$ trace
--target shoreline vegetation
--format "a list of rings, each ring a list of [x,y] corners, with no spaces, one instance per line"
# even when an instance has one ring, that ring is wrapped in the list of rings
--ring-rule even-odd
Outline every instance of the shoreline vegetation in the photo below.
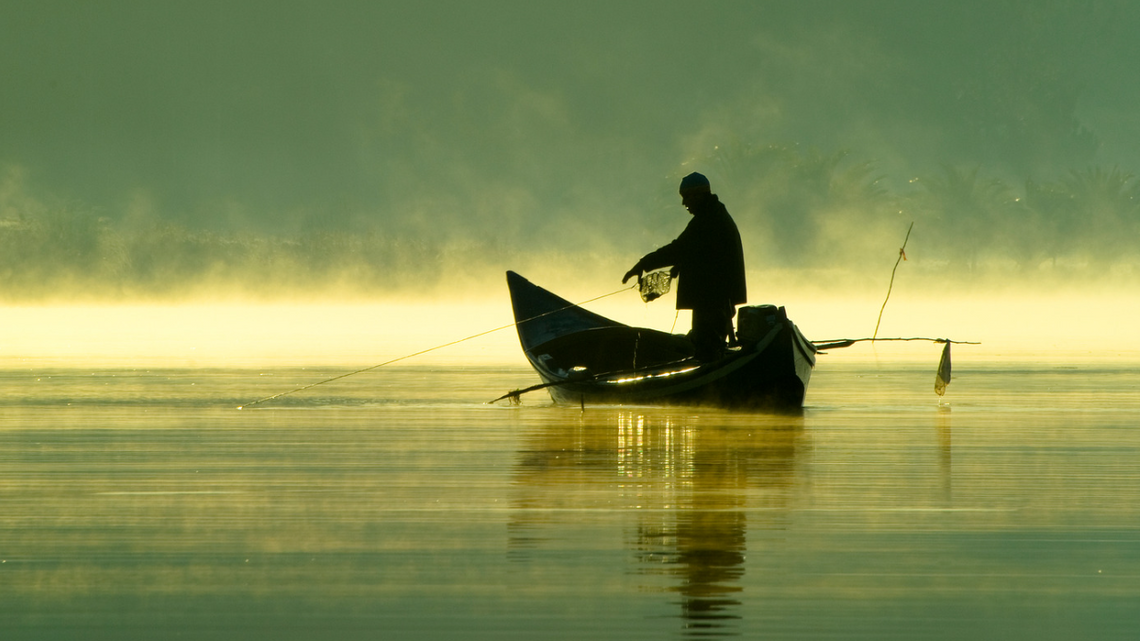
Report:
[[[499,283],[504,268],[529,268],[534,274],[592,264],[591,272],[623,263],[647,242],[665,241],[685,222],[664,197],[657,204],[615,201],[610,212],[584,202],[580,214],[548,214],[537,203],[531,215],[542,223],[487,225],[485,213],[437,212],[403,206],[409,218],[438,218],[440,234],[425,234],[399,217],[389,224],[365,223],[353,229],[311,227],[281,234],[245,229],[196,229],[133,206],[111,211],[30,196],[20,172],[10,169],[0,179],[0,302],[19,303],[69,299],[108,301],[141,299],[162,301],[215,295],[265,300],[303,296],[382,296],[453,291]],[[1134,283],[1140,271],[1140,178],[1121,167],[1091,167],[1045,177],[1008,178],[979,166],[944,166],[932,173],[903,179],[883,173],[875,161],[843,151],[826,152],[781,145],[729,145],[675,169],[678,176],[696,165],[706,172],[742,229],[750,272],[810,283],[825,280],[839,287],[880,287],[912,220],[915,228],[907,250],[909,280],[949,288],[1079,288],[1100,283],[1116,287]],[[596,273],[581,273],[583,281],[606,282]],[[558,206],[562,212],[575,212],[573,202]]]

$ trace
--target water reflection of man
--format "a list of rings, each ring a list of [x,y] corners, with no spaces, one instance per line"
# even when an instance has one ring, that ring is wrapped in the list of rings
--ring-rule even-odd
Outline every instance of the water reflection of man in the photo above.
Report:
[[[732,333],[732,320],[735,315],[735,306],[746,302],[746,285],[742,245],[738,229],[725,207],[713,193],[707,177],[695,172],[685,177],[680,184],[682,203],[693,217],[684,230],[674,241],[644,256],[623,276],[623,283],[645,272],[671,266],[678,279],[676,308],[692,310],[692,323],[689,335],[699,360],[706,362],[722,357],[726,340]]]
[[[620,411],[616,414],[586,414],[573,430],[556,421],[525,432],[511,484],[516,492],[510,517],[508,547],[514,560],[536,561],[543,548],[560,551],[581,541],[610,540],[600,533],[615,527],[626,533],[633,565],[627,572],[646,577],[637,590],[679,595],[680,614],[687,637],[711,638],[739,635],[740,621],[760,603],[745,604],[743,581],[749,549],[759,558],[774,557],[782,537],[767,537],[762,532],[785,529],[797,480],[797,457],[803,432],[802,417],[754,416],[743,422],[678,419],[668,413]],[[585,585],[596,585],[599,571],[603,576],[615,568],[579,564],[573,568],[591,579]],[[582,513],[599,515],[596,520],[576,521]],[[762,533],[750,541],[749,526]],[[626,527],[631,518],[637,526]]]

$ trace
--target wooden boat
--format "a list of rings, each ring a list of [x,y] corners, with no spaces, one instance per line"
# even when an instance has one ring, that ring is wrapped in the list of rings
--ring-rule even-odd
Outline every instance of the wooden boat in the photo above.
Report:
[[[582,308],[530,282],[515,272],[506,272],[517,328],[523,352],[544,383],[507,395],[517,397],[520,392],[546,387],[555,403],[576,404],[695,405],[780,411],[800,410],[815,361],[816,349],[787,317],[784,308],[767,305],[740,308],[738,317],[740,346],[727,348],[724,358],[703,364],[692,357],[691,345],[685,336],[625,325]]]

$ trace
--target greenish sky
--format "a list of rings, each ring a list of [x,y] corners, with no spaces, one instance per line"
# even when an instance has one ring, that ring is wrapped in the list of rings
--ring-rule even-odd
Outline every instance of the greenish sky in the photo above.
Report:
[[[147,190],[173,215],[202,215],[219,202],[237,202],[258,215],[301,209],[336,218],[380,210],[436,188],[460,198],[481,186],[525,189],[541,203],[581,189],[650,194],[683,160],[733,139],[850,148],[900,167],[970,160],[1022,172],[1096,162],[1133,162],[1140,125],[1135,105],[1139,5],[1123,2],[715,2],[699,7],[683,2],[461,3],[245,1],[193,2],[6,2],[0,22],[0,160],[22,166],[46,190],[111,208],[133,190]],[[1065,129],[1080,125],[1091,131],[1086,145]]]

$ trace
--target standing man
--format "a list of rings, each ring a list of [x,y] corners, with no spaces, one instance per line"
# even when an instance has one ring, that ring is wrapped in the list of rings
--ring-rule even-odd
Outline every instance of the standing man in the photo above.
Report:
[[[674,275],[678,276],[677,309],[692,309],[692,324],[689,337],[694,346],[696,358],[704,363],[722,357],[726,339],[732,333],[732,320],[735,315],[735,306],[746,302],[746,286],[742,244],[737,227],[725,207],[712,192],[708,178],[698,173],[691,173],[680,182],[682,203],[693,217],[684,230],[673,242],[644,256],[623,276],[623,283],[645,272],[672,265]]]

